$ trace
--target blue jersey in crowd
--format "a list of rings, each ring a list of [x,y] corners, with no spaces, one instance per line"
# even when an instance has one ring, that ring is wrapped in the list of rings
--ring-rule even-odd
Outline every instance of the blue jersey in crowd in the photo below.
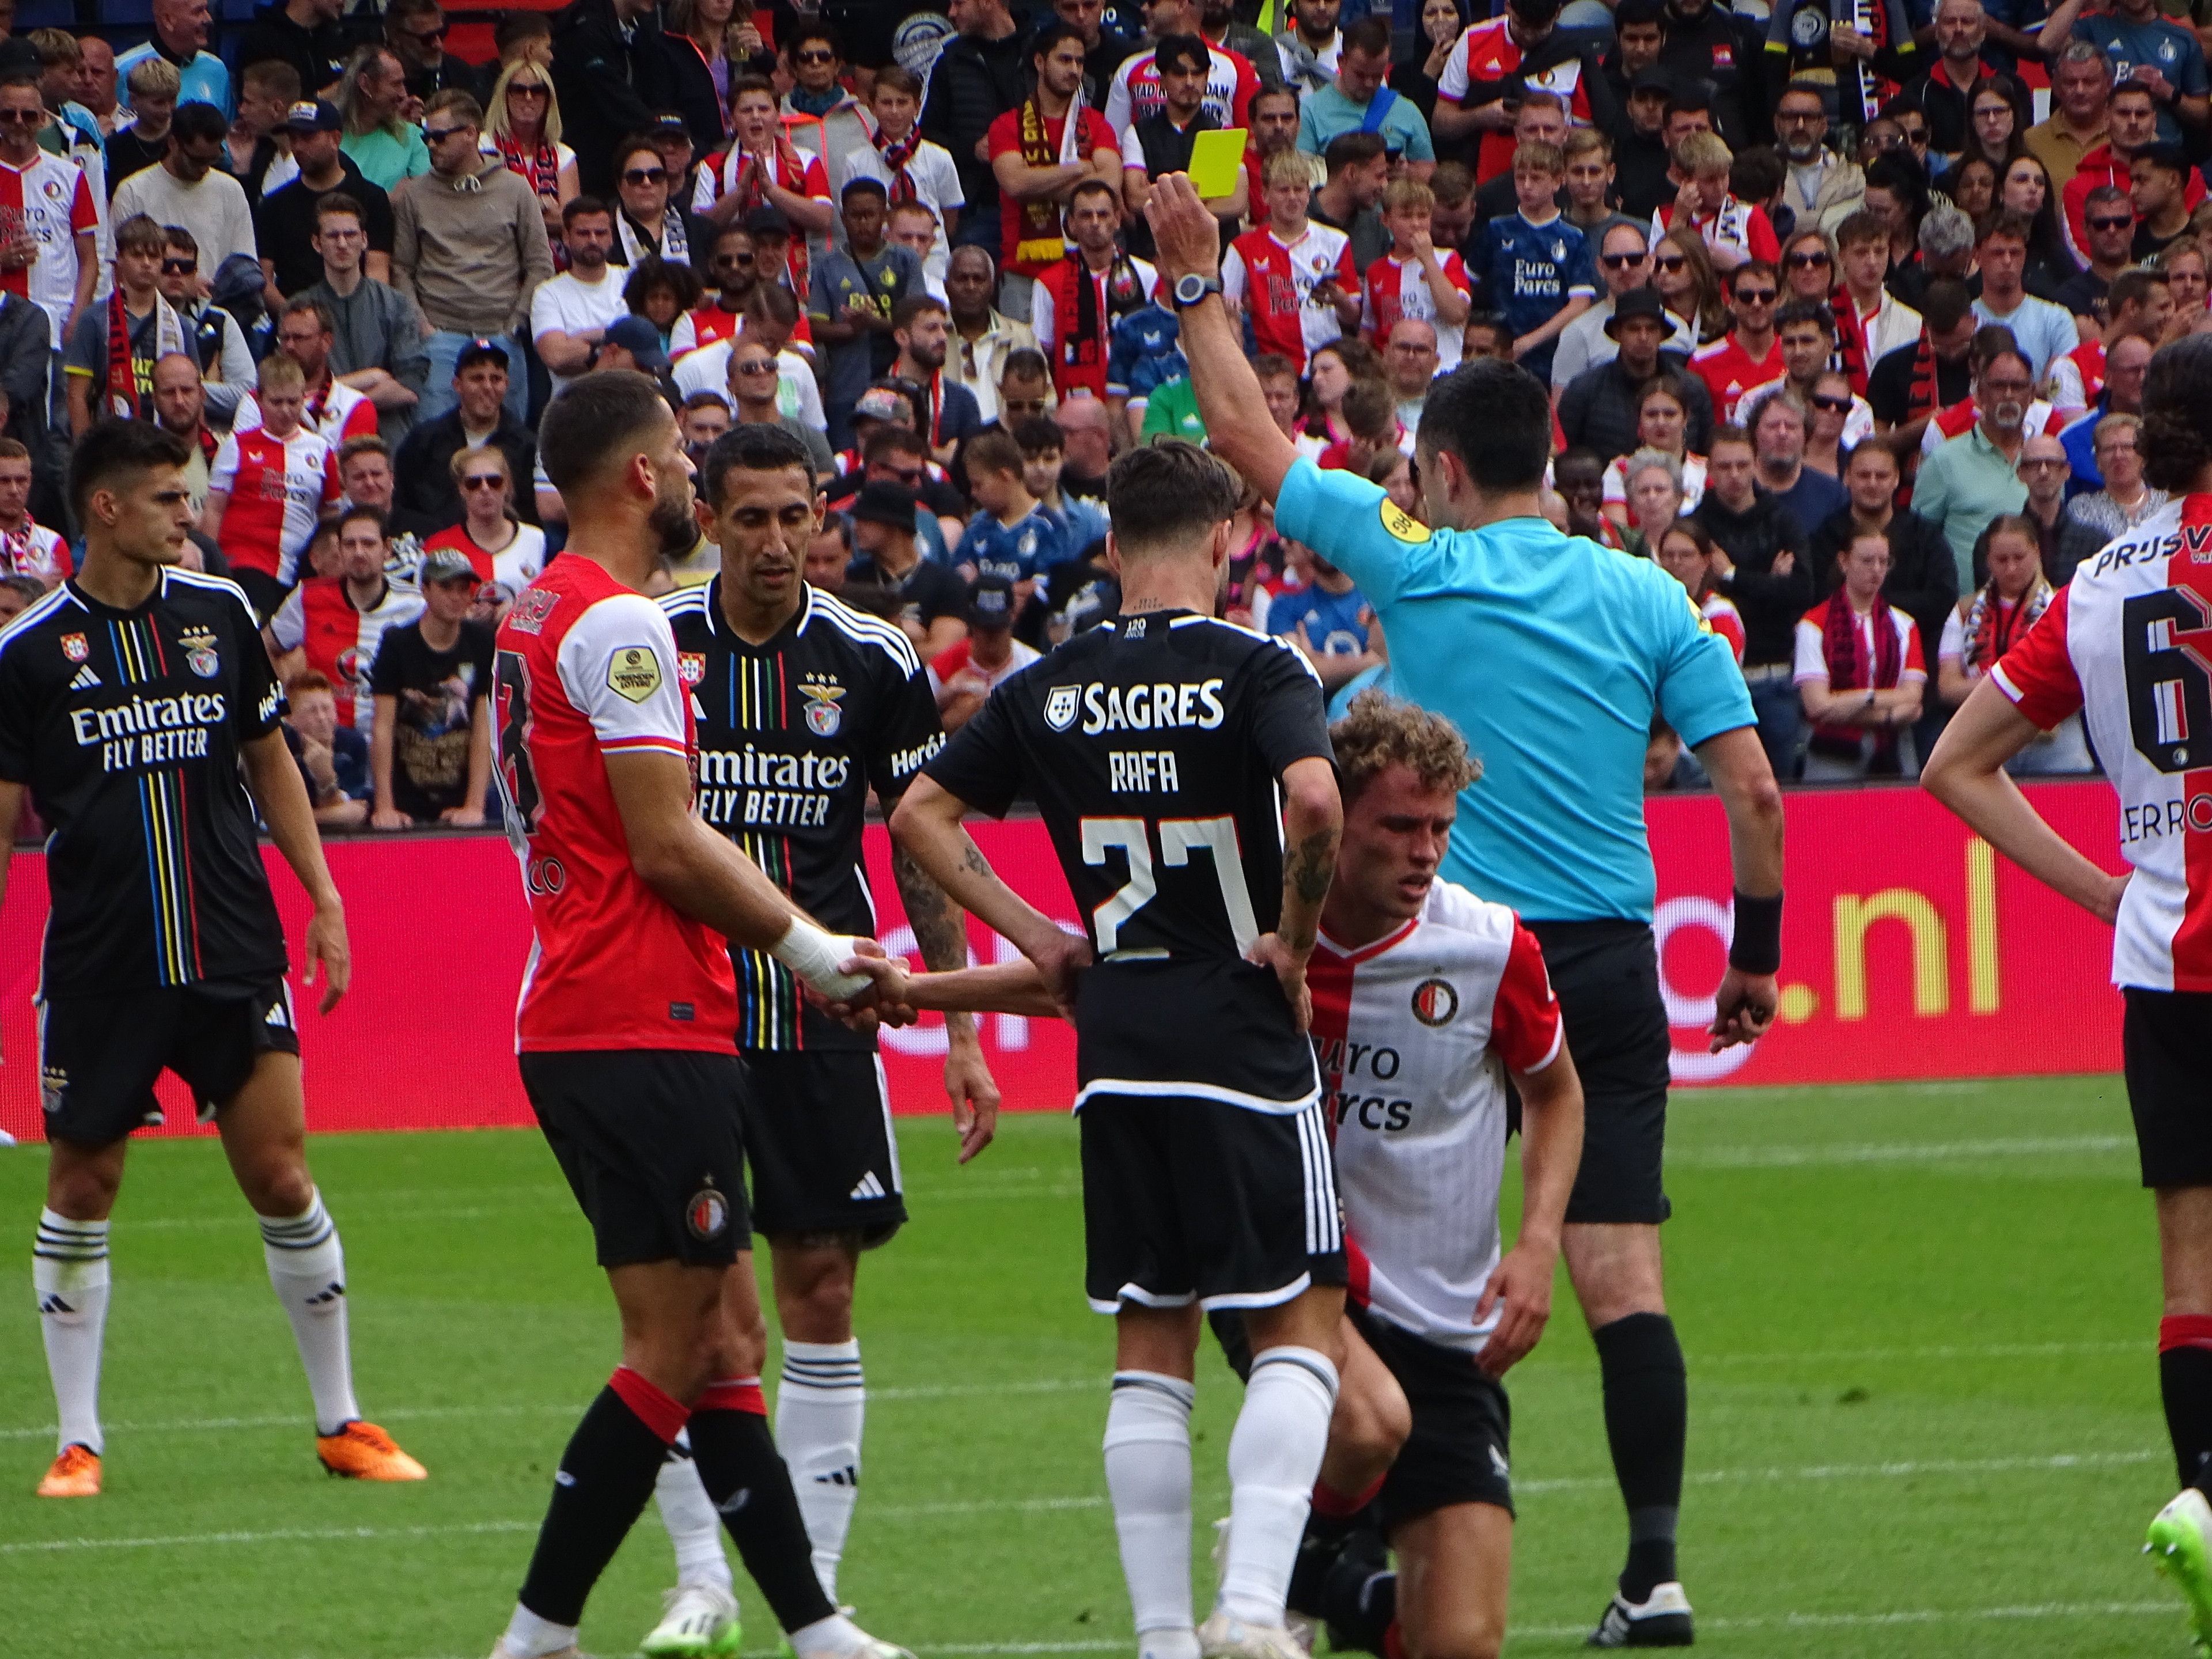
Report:
[[[1540,327],[1577,295],[1594,299],[1597,290],[1594,260],[1586,236],[1559,216],[1538,227],[1517,212],[1492,219],[1480,228],[1466,248],[1465,263],[1469,274],[1481,287],[1481,304],[1503,314],[1516,339]],[[1547,383],[1556,337],[1519,362]]]
[[[2096,44],[2112,61],[2116,84],[2130,79],[2136,67],[2155,68],[2182,97],[2203,97],[2209,90],[2206,60],[2199,41],[2191,29],[2160,14],[2136,23],[2114,12],[2079,17],[2073,26],[2073,36]],[[2185,135],[2170,104],[2155,101],[2158,137],[2164,143],[2180,143]]]
[[[1654,712],[1662,714],[1687,747],[1756,722],[1744,681],[1727,644],[1709,628],[1681,587],[1656,564],[1563,534],[1541,518],[1508,519],[1474,532],[1431,531],[1392,506],[1382,488],[1346,471],[1322,471],[1303,458],[1286,474],[1274,510],[1278,533],[1303,542],[1356,580],[1388,637],[1395,695],[1453,720],[1484,765],[1484,775],[1461,795],[1461,815],[1441,874],[1534,921],[1651,920],[1656,885],[1644,819],[1643,769]]]
[[[1292,636],[1301,623],[1304,623],[1308,642],[1321,654],[1358,655],[1368,648],[1367,628],[1363,617],[1368,605],[1356,585],[1341,593],[1329,593],[1315,583],[1279,594],[1271,600],[1266,619],[1268,630],[1276,635]]]
[[[958,550],[958,562],[973,565],[979,575],[999,575],[1012,582],[1027,581],[1081,550],[1066,550],[1065,522],[1039,505],[1010,527],[988,511],[979,512],[970,520]]]

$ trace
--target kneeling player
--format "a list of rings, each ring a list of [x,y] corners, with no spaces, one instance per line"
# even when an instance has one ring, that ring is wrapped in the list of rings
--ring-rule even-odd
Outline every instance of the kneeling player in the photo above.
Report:
[[[1344,1389],[1323,1479],[1359,1511],[1374,1498],[1401,1572],[1384,1594],[1372,1571],[1313,1571],[1314,1606],[1346,1644],[1385,1651],[1395,1618],[1399,1650],[1410,1659],[1495,1655],[1504,1635],[1510,1553],[1510,1412],[1499,1377],[1534,1346],[1546,1324],[1565,1206],[1580,1156],[1583,1099],[1537,944],[1510,911],[1437,878],[1461,789],[1479,772],[1455,729],[1438,717],[1370,692],[1331,731],[1345,803],[1345,831],[1310,969],[1315,1042],[1328,1101],[1352,1267]],[[1025,963],[904,979],[895,964],[869,964],[888,1001],[910,1007],[1043,1012],[1050,1001]],[[1411,1431],[1394,1464],[1389,1445],[1363,1470],[1360,1449],[1343,1445],[1347,1421],[1389,1416],[1351,1396],[1363,1389],[1386,1396],[1393,1377],[1411,1407]],[[1498,1220],[1510,1073],[1522,1096],[1523,1206],[1517,1243],[1501,1256]]]
[[[40,1082],[51,1158],[33,1275],[60,1424],[59,1453],[38,1491],[42,1497],[92,1497],[101,1489],[98,1383],[109,1286],[108,1232],[131,1132],[162,1121],[152,1089],[164,1069],[182,1079],[218,1130],[240,1188],[259,1218],[269,1273],[290,1319],[314,1399],[319,1459],[335,1474],[383,1480],[422,1480],[424,1469],[359,1415],[349,1373],[343,1252],[306,1164],[299,1048],[281,926],[257,845],[256,810],[313,902],[306,980],[324,969],[323,1012],[345,991],[349,963],[342,908],[299,773],[278,728],[279,695],[246,596],[234,584],[179,569],[190,524],[184,441],[144,422],[107,422],[89,432],[71,459],[69,497],[87,538],[83,568],[0,633],[0,887],[27,790],[52,824],[47,865],[52,904],[40,979]]]

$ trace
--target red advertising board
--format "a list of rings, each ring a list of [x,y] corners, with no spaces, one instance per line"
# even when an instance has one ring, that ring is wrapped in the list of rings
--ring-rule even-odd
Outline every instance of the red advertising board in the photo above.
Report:
[[[1756,1049],[1708,1057],[1698,1032],[1723,967],[1730,883],[1723,816],[1712,798],[1657,798],[1649,810],[1660,898],[1656,919],[1680,1084],[1792,1084],[2112,1070],[2119,1065],[2120,999],[2107,983],[2110,932],[2003,863],[1917,789],[1796,793],[1789,797],[1783,1018]],[[333,842],[328,854],[346,902],[356,974],[353,990],[327,1018],[300,994],[311,1127],[322,1131],[501,1126],[531,1121],[512,1060],[513,1006],[529,942],[528,916],[511,853],[495,836]],[[0,1125],[21,1139],[40,1133],[33,996],[46,904],[44,860],[18,853],[0,914]],[[1010,1109],[1063,1109],[1072,1092],[1073,1036],[1057,1021],[986,1017],[983,1041]],[[1072,928],[1073,908],[1041,825],[1030,821],[975,826],[981,848],[1015,889]],[[2070,842],[2114,869],[2114,799],[2100,781],[2030,787],[2036,805]],[[896,1107],[905,1113],[945,1109],[939,1078],[943,1028],[935,1018],[884,1039]],[[880,826],[866,847],[887,946],[910,953]],[[307,918],[299,890],[272,851],[266,854],[295,951]],[[161,1090],[173,1133],[190,1128],[190,1105],[171,1079]],[[971,922],[977,959],[1006,959],[1010,947]]]

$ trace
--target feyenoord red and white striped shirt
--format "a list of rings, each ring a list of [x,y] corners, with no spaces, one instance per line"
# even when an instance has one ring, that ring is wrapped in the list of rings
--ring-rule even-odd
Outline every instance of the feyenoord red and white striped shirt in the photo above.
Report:
[[[323,673],[335,689],[339,722],[368,734],[373,728],[374,703],[370,678],[386,631],[416,620],[426,608],[418,593],[399,592],[386,583],[378,605],[366,611],[355,607],[340,578],[317,578],[302,583],[287,596],[270,622],[270,631],[281,650],[303,649],[309,666]]]
[[[320,393],[311,392],[303,408],[302,426],[324,439],[334,450],[353,437],[378,434],[378,411],[366,395],[331,378]],[[250,392],[242,396],[233,425],[233,432],[243,433],[262,429],[264,421],[255,394]]]
[[[2048,732],[2078,710],[2119,802],[2119,851],[2134,872],[2122,899],[2115,931],[2112,977],[2114,985],[2161,991],[2212,992],[2212,495],[2191,495],[2161,509],[2082,563],[2036,623],[1991,671],[1996,685],[2038,726]]]
[[[1312,300],[1314,288],[1332,276],[1344,294],[1357,294],[1360,282],[1345,233],[1312,222],[1296,242],[1286,246],[1265,226],[1237,237],[1222,267],[1224,297],[1242,307],[1249,320],[1257,353],[1282,355],[1303,376],[1308,353],[1340,337],[1342,330],[1334,307]]]
[[[337,506],[342,495],[334,451],[323,438],[301,428],[281,441],[263,430],[229,434],[222,441],[210,471],[210,491],[228,494],[217,542],[234,568],[255,570],[288,586],[295,580],[298,558],[311,541],[321,509]]]
[[[13,532],[0,526],[0,574],[32,577],[52,585],[70,574],[71,565],[67,546],[58,533],[26,517],[20,529]]]
[[[1539,946],[1511,910],[1439,879],[1416,917],[1380,941],[1349,951],[1322,933],[1307,972],[1313,1005],[1312,1036],[1334,1136],[1340,1195],[1345,1209],[1352,1294],[1381,1317],[1436,1344],[1478,1350],[1496,1322],[1496,1313],[1478,1322],[1474,1311],[1500,1255],[1498,1201],[1506,1145],[1505,1073],[1540,1073],[1561,1053],[1564,1029]]]
[[[1927,422],[1920,447],[1923,455],[1931,454],[1944,442],[1966,434],[1979,420],[1979,411],[1971,397],[1936,413]],[[2026,435],[2058,435],[2069,422],[2069,418],[2040,398],[2030,401],[2021,428]]]
[[[97,230],[96,208],[80,167],[42,149],[28,166],[20,169],[0,161],[0,243],[10,242],[26,227],[38,243],[38,257],[29,267],[0,271],[0,288],[41,305],[48,313],[55,341],[59,342],[75,299],[79,267],[75,235]]]
[[[686,763],[696,783],[698,745],[670,621],[653,601],[619,583],[592,558],[569,556],[556,560],[509,610],[498,629],[495,674],[495,769],[507,832],[520,863],[535,934],[517,1015],[517,1050],[681,1049],[734,1054],[738,1012],[730,953],[720,934],[675,910],[635,874],[607,777],[606,756],[644,751],[667,754]]]
[[[1365,275],[1363,331],[1378,350],[1386,348],[1391,330],[1400,319],[1431,322],[1437,336],[1440,373],[1456,368],[1462,359],[1463,325],[1446,325],[1439,319],[1434,298],[1425,269],[1417,259],[1401,260],[1388,253],[1370,265]],[[1437,255],[1438,265],[1449,284],[1464,297],[1471,297],[1472,284],[1458,252],[1446,249]]]

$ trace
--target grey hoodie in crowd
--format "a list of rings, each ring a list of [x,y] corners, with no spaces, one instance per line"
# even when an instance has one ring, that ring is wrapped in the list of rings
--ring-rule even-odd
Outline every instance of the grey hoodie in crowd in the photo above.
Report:
[[[392,286],[416,304],[434,331],[485,337],[526,333],[534,289],[555,272],[539,199],[529,185],[497,158],[483,158],[483,166],[472,174],[447,179],[434,170],[410,179],[394,199],[395,241],[391,264]]]

